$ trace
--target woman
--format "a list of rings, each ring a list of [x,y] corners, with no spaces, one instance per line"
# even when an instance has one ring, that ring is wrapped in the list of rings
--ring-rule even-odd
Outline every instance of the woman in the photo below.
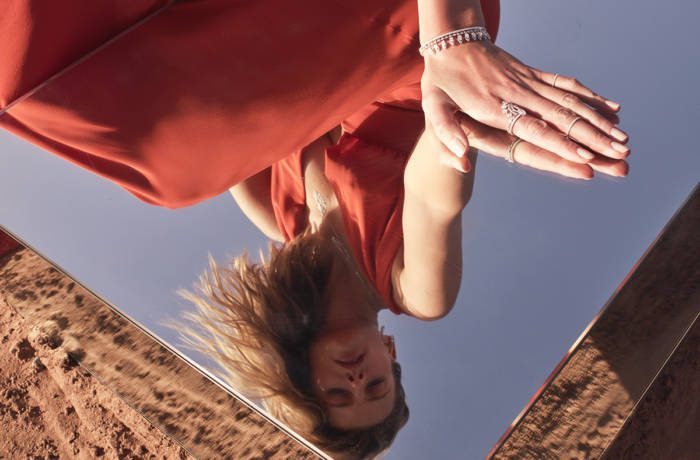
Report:
[[[412,2],[397,0],[380,3],[308,2],[309,7],[263,2],[232,8],[216,2],[178,2],[166,4],[140,25],[52,78],[45,68],[33,77],[40,85],[16,85],[15,74],[2,75],[0,124],[14,132],[118,184],[146,202],[173,208],[190,205],[234,187],[233,193],[249,194],[267,181],[289,152],[308,150],[304,181],[318,177],[309,202],[308,233],[293,232],[302,249],[301,262],[289,262],[284,250],[278,258],[287,270],[238,266],[238,274],[260,271],[248,285],[243,276],[230,275],[246,286],[234,300],[225,295],[221,304],[251,304],[259,307],[229,309],[210,323],[235,344],[228,358],[239,376],[274,373],[268,382],[286,381],[264,395],[279,418],[290,421],[289,407],[306,407],[317,416],[305,431],[333,451],[358,431],[373,431],[358,453],[368,455],[385,447],[406,418],[396,367],[390,359],[390,342],[376,330],[376,311],[378,304],[426,320],[441,318],[451,310],[460,282],[459,214],[469,197],[472,154],[466,155],[469,146],[572,177],[591,178],[594,170],[615,175],[626,175],[626,135],[615,127],[617,105],[600,97],[574,80],[529,68],[486,40],[447,46],[418,59],[416,46],[452,29],[485,25],[495,39],[498,10],[497,2],[465,0],[418,1],[418,12]],[[322,182],[322,134],[343,121],[345,133],[352,136],[348,121],[373,101],[425,116],[425,128],[400,176],[404,183],[401,217],[387,222],[404,231],[384,234],[386,245],[373,256],[383,264],[368,271],[371,262],[357,264],[354,247],[375,239],[351,239],[336,189]],[[325,268],[325,280],[308,275],[300,282],[316,286],[296,304],[324,303],[324,307],[297,312],[299,328],[282,334],[291,322],[277,318],[295,312],[289,297],[279,313],[258,286],[275,273],[277,282],[297,284],[283,275],[305,271],[289,269],[291,263]],[[347,417],[346,402],[359,400],[361,387],[369,401],[371,388],[349,384],[367,380],[362,365],[371,366],[382,392],[384,404],[366,417],[367,411]],[[255,222],[274,239],[285,238],[268,203],[269,189],[256,200],[237,199]],[[329,296],[323,288],[350,278],[365,298]],[[262,340],[260,331],[244,329],[255,323],[264,328],[274,324],[274,340]],[[526,111],[517,115],[501,110],[503,103],[517,104]],[[274,359],[264,359],[249,353],[255,344]],[[363,346],[333,349],[348,342],[347,334]],[[30,54],[3,53],[23,64]],[[62,28],[50,37],[56,42],[72,28]],[[341,146],[360,145],[347,136]],[[17,7],[11,14],[37,14]],[[6,21],[5,28],[30,22]],[[212,62],[226,61],[225,73]],[[413,130],[403,140],[416,141]],[[358,286],[368,283],[377,287],[361,290]],[[338,387],[338,377],[352,389]],[[405,88],[411,96],[394,96]],[[243,152],[247,155],[225,155],[221,152]],[[243,320],[234,315],[254,316]]]
[[[395,90],[393,99],[373,103],[344,121],[343,125],[287,158],[230,189],[240,207],[268,238],[285,243],[282,247],[272,247],[270,260],[252,265],[245,256],[234,260],[230,267],[221,269],[210,259],[212,277],[204,275],[199,295],[182,291],[183,296],[197,304],[199,312],[186,315],[206,332],[187,330],[191,345],[220,362],[233,386],[251,396],[261,398],[270,412],[321,448],[339,458],[368,458],[386,449],[408,417],[393,338],[381,334],[376,317],[382,307],[427,321],[443,317],[453,308],[461,280],[461,211],[469,200],[475,169],[467,172],[441,144],[429,125],[425,129],[415,86]],[[503,153],[508,147],[495,132],[460,114],[460,127],[470,133],[471,145]],[[586,177],[577,166],[562,163],[561,173]],[[538,148],[527,147],[537,162]],[[470,151],[467,158],[474,164],[476,152]]]

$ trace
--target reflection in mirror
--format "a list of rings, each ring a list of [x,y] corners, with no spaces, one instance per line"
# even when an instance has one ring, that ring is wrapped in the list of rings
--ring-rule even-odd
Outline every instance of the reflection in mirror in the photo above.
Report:
[[[264,452],[270,458],[312,459],[318,456],[245,403],[227,392],[176,353],[29,247],[19,242],[0,227],[0,341],[7,352],[0,370],[2,397],[0,401],[0,425],[18,436],[0,438],[0,452],[12,458],[59,455],[117,458],[223,458],[254,459]],[[22,422],[28,414],[32,429]]]
[[[692,381],[698,382],[698,360],[691,364],[693,334],[700,311],[700,239],[696,237],[700,222],[700,184],[698,184],[596,317],[582,334],[541,388],[490,452],[488,458],[572,458],[584,451],[589,458],[642,458],[646,455],[620,454],[635,445],[641,451],[653,452],[658,449],[683,451],[690,448],[688,433],[699,426],[691,408],[697,404],[700,393],[692,391]],[[676,362],[672,377],[664,375],[671,360]],[[667,456],[654,454],[656,458],[691,458],[680,454]],[[661,388],[651,399],[648,394],[651,387]],[[645,405],[646,415],[640,415],[640,407]],[[666,395],[659,399],[659,391]]]
[[[497,1],[303,2],[236,3],[145,0],[74,16],[75,28],[54,20],[64,7],[13,1],[0,8],[3,18],[0,45],[0,126],[5,127],[1,185],[1,221],[170,344],[183,337],[195,360],[334,456],[364,457],[387,451],[390,458],[482,458],[620,281],[695,183],[700,166],[687,125],[696,94],[675,93],[698,79],[693,59],[675,62],[663,41],[648,40],[648,32],[660,21],[655,2],[618,2],[605,15],[584,3],[566,9],[554,0],[541,0],[537,8],[513,2],[502,12]],[[676,45],[692,56],[692,2],[661,17],[680,37]],[[620,106],[576,82],[574,75],[625,106],[624,122],[642,153],[663,151],[663,162],[655,155],[639,155],[628,178],[629,137],[619,130]],[[486,28],[451,37],[421,57],[417,47],[448,29],[477,24]],[[208,253],[214,253],[199,286],[189,290]],[[656,108],[681,99],[687,102],[659,118]],[[650,56],[662,67],[677,72],[648,72]],[[41,156],[18,137],[54,154]],[[242,255],[261,247],[264,253],[257,259]],[[78,174],[69,162],[94,174]],[[660,144],[659,131],[674,144]]]
[[[292,201],[296,187],[305,187],[298,196],[306,199],[286,223],[282,212],[275,217],[282,222],[279,233],[297,231],[283,245],[271,246],[269,255],[258,263],[251,263],[246,256],[236,257],[227,268],[219,268],[211,261],[211,275],[199,289],[205,296],[184,295],[199,306],[199,315],[187,315],[211,334],[206,339],[199,334],[199,350],[208,356],[217,356],[233,386],[248,396],[263,400],[266,408],[276,417],[337,457],[365,458],[387,449],[397,432],[408,421],[408,410],[393,338],[382,333],[378,325],[378,312],[387,307],[401,311],[391,294],[392,268],[396,266],[393,255],[401,245],[400,228],[384,228],[380,223],[400,220],[396,214],[402,190],[402,167],[406,156],[358,143],[356,138],[345,135],[332,151],[327,138],[315,143],[290,160],[297,161],[304,176],[281,176],[274,166],[268,179],[288,182],[280,203]],[[244,183],[231,190],[240,202]],[[323,172],[338,171],[331,184]],[[362,242],[363,234],[369,234],[378,240]],[[375,248],[390,252],[386,254],[375,253]],[[360,250],[361,258],[354,256]]]

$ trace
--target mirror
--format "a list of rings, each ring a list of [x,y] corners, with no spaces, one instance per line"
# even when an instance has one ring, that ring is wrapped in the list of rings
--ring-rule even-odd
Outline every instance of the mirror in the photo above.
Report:
[[[161,458],[258,458],[263,453],[271,458],[319,459],[313,446],[276,425],[248,403],[231,394],[208,374],[150,334],[35,251],[15,235],[0,226],[0,355],[3,359],[0,374],[3,395],[0,411],[6,430],[0,448],[4,455],[15,458],[66,453],[75,457],[140,458],[155,456]],[[28,431],[25,423],[31,423],[33,429]]]
[[[226,41],[258,34],[262,18],[269,29],[300,16],[289,7],[273,17],[263,15],[263,6],[249,6],[240,28],[219,24],[239,13],[208,2],[146,2],[99,28],[64,28],[54,36],[37,34],[25,55],[9,55],[6,75],[22,75],[27,85],[14,93],[9,79],[2,80],[0,222],[159,338],[259,402],[263,408],[301,433],[309,429],[311,392],[336,388],[311,370],[313,359],[294,342],[268,370],[280,378],[305,382],[307,390],[292,405],[272,404],[268,389],[224,372],[222,355],[190,349],[172,323],[198,314],[210,327],[219,317],[178,293],[193,291],[200,275],[209,269],[208,253],[221,267],[247,251],[255,262],[260,249],[267,254],[269,235],[277,231],[298,232],[298,203],[310,203],[308,220],[329,237],[306,252],[345,271],[327,280],[353,296],[336,296],[332,300],[390,307],[393,259],[378,261],[386,253],[396,254],[401,243],[390,231],[401,177],[392,163],[411,150],[421,132],[413,94],[415,49],[405,56],[408,73],[379,105],[364,97],[382,85],[385,66],[363,76],[368,82],[351,98],[298,82],[312,81],[316,71],[328,80],[326,61],[309,53],[302,69],[285,67],[287,53],[261,70],[254,49],[224,50],[248,60],[236,70],[248,85],[265,85],[265,100],[241,99],[214,64],[224,51],[206,36],[207,27],[219,26]],[[621,179],[598,173],[592,181],[580,181],[510,163],[488,154],[471,155],[473,185],[464,188],[469,201],[461,212],[459,293],[445,318],[428,322],[382,309],[374,319],[366,312],[359,318],[374,327],[352,333],[362,346],[332,352],[335,343],[351,343],[341,335],[319,347],[338,367],[351,370],[352,388],[364,388],[368,399],[400,401],[401,386],[410,416],[397,404],[350,421],[366,426],[392,411],[396,436],[385,458],[482,458],[616,288],[698,180],[700,164],[692,137],[698,94],[687,90],[700,80],[697,49],[692,45],[693,21],[700,7],[690,2],[659,15],[658,3],[625,1],[611,4],[541,0],[534,5],[503,2],[496,44],[531,66],[579,78],[592,88],[622,104],[621,125],[630,135],[630,175]],[[351,88],[355,58],[387,62],[381,47],[356,47],[357,40],[372,32],[384,37],[386,14],[368,18],[353,6],[317,3],[353,46],[323,48],[327,56],[347,56],[337,88]],[[279,180],[276,220],[252,222],[227,189],[225,182],[249,177],[278,152],[292,152],[271,171],[269,181]],[[316,191],[298,187],[305,152],[325,159],[325,168],[308,167],[308,178],[330,169],[372,199],[352,207],[343,195],[351,188],[320,182]],[[150,176],[147,166],[126,161],[157,148],[165,159],[167,151],[192,152],[167,164],[167,177]],[[243,150],[256,159],[233,171],[212,170],[204,181],[202,164]],[[221,192],[199,203],[180,189],[167,189],[174,182]],[[327,303],[305,287],[322,281],[304,276],[296,304]],[[154,30],[175,53],[149,67],[161,43],[142,39]],[[363,176],[348,176],[348,150],[364,154]],[[349,211],[367,211],[366,204],[384,206],[383,220],[351,218]],[[241,124],[229,123],[230,106],[255,114]],[[300,308],[295,324],[308,327],[322,321]],[[266,123],[280,123],[280,134],[254,138]],[[148,204],[159,197],[147,190],[159,190],[176,209]],[[357,222],[356,230],[378,231],[361,241],[346,230]],[[66,52],[52,60],[42,55],[48,44]],[[116,164],[95,152],[119,152],[124,163]],[[72,46],[66,31],[81,35],[85,47]],[[371,361],[382,371],[352,374]],[[154,103],[150,91],[164,91],[173,96]],[[329,392],[344,406],[348,388]],[[270,343],[252,341],[246,344],[268,353]],[[205,80],[209,94],[187,92]],[[279,76],[260,82],[254,77],[262,70]],[[655,37],[656,31],[673,31],[674,41]],[[351,426],[326,411],[320,411],[338,426]],[[381,120],[388,111],[396,122],[390,130]],[[263,323],[270,325],[284,319],[270,313]],[[128,191],[105,178],[119,175]],[[179,52],[198,59],[183,66]],[[300,92],[285,92],[286,84],[297,83]],[[393,354],[402,369],[399,386]],[[359,247],[370,240],[390,247],[371,246]],[[299,19],[297,33],[310,24]],[[51,31],[49,14],[41,23]],[[395,1],[396,17],[405,10]],[[349,114],[333,122],[332,114]]]

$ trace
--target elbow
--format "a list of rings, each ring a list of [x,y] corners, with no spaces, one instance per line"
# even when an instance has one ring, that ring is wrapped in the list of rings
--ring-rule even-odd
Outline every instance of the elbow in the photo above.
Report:
[[[445,311],[420,317],[417,319],[428,322],[439,320],[443,318],[448,315],[448,313],[452,310],[445,310]]]
[[[408,311],[411,316],[423,321],[435,321],[446,317],[451,311],[454,305],[454,302],[443,303],[425,302],[418,305],[406,305]]]
[[[286,241],[282,233],[277,228],[273,228],[267,227],[268,228],[261,229],[262,233],[269,239],[275,242],[280,243],[285,243]]]
[[[461,276],[450,276],[445,279],[433,279],[424,273],[414,273],[413,278],[407,278],[408,272],[404,270],[401,274],[398,285],[399,289],[394,288],[395,298],[408,314],[423,321],[434,321],[446,317],[451,311],[456,303],[460,286]],[[453,270],[452,273],[461,272],[461,266],[459,270]]]

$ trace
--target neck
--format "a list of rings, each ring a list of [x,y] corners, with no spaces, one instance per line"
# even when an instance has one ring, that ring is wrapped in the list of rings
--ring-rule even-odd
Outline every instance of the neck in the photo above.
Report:
[[[323,238],[327,241],[332,253],[332,266],[328,281],[326,292],[326,302],[327,308],[323,329],[330,329],[343,328],[353,325],[372,323],[377,324],[377,315],[381,307],[381,301],[374,287],[366,280],[353,256],[342,226],[342,220],[339,210],[334,210],[326,213],[318,231]],[[336,247],[333,238],[340,244],[344,251]]]

